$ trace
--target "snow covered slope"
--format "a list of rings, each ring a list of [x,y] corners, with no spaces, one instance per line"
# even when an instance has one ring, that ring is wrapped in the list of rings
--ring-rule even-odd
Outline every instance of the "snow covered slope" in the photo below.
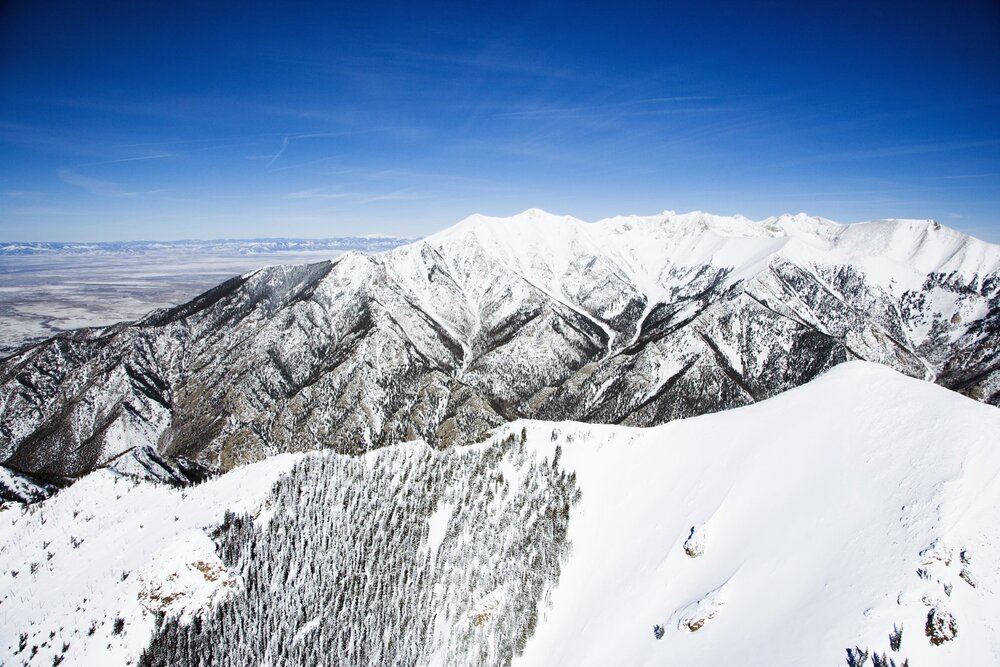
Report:
[[[573,549],[543,619],[519,664],[842,665],[853,647],[916,665],[984,665],[1000,663],[1000,529],[996,521],[1000,498],[1000,411],[871,364],[856,362],[837,367],[806,386],[748,408],[677,422],[650,430],[568,424],[557,426],[566,469],[576,472],[583,498],[572,514],[568,535]],[[954,639],[934,646],[925,632],[930,611],[953,615],[959,632]],[[527,441],[548,440],[549,425],[531,424]],[[704,552],[692,558],[684,549],[693,533]],[[894,627],[903,628],[900,651],[889,648]],[[655,625],[663,627],[662,640],[654,638]]]
[[[1000,249],[929,221],[896,220],[846,225],[802,214],[757,220],[697,212],[611,218],[591,224],[533,209],[507,219],[473,216],[429,238],[377,255],[347,254],[334,262],[268,268],[228,281],[185,305],[155,312],[135,323],[59,336],[0,361],[0,465],[56,484],[106,465],[138,470],[137,452],[153,452],[178,468],[223,470],[279,452],[324,448],[354,453],[417,438],[439,447],[478,441],[500,424],[524,417],[646,426],[757,402],[807,382],[834,365],[853,359],[871,360],[995,405],[1000,403]]]
[[[1000,500],[1000,410],[878,365],[858,361],[839,366],[800,388],[752,406],[649,428],[523,421],[504,426],[487,443],[436,451],[419,442],[392,446],[358,457],[327,453],[267,460],[182,491],[98,472],[41,504],[0,512],[0,654],[6,664],[19,664],[39,645],[34,663],[117,664],[136,657],[153,640],[139,664],[339,664],[682,665],[846,665],[849,649],[914,665],[985,665],[1000,662],[1000,527],[995,519]],[[286,471],[269,495],[266,488]]]
[[[147,644],[158,612],[189,616],[234,587],[234,580],[218,557],[209,531],[223,521],[226,511],[260,512],[275,481],[292,467],[297,457],[288,454],[236,470],[207,484],[183,490],[123,476],[102,469],[43,503],[26,506],[8,503],[0,511],[0,665],[53,665],[64,657],[66,664],[131,665]]]

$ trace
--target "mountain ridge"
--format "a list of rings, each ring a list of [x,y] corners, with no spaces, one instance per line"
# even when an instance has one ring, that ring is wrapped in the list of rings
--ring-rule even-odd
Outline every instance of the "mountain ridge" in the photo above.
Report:
[[[348,253],[329,263],[264,268],[232,279],[190,302],[103,330],[75,332],[20,351],[0,363],[0,464],[54,483],[105,465],[134,466],[160,460],[173,479],[187,470],[223,470],[279,452],[326,447],[355,453],[417,437],[441,447],[483,439],[494,426],[522,417],[649,425],[755,402],[807,381],[829,367],[854,358],[876,361],[993,404],[1000,401],[1000,249],[926,220],[846,225],[807,216],[775,217],[756,223],[740,216],[681,215],[621,217],[588,223],[531,209],[511,220],[473,216],[440,233],[381,254]],[[119,457],[131,450],[148,453],[128,465]]]

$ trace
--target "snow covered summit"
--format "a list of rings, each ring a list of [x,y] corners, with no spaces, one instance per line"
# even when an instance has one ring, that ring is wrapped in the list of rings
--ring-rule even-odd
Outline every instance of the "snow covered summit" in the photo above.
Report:
[[[708,262],[716,266],[741,267],[776,253],[836,253],[849,260],[882,257],[902,267],[914,268],[923,273],[959,271],[967,275],[995,273],[1000,267],[1000,246],[983,242],[929,220],[890,219],[847,225],[804,213],[776,215],[756,222],[742,215],[725,216],[696,211],[681,213],[669,211],[649,216],[618,216],[589,223],[567,215],[555,215],[537,208],[508,217],[493,217],[476,214],[422,241],[435,247],[443,247],[469,236],[479,243],[502,243],[514,254],[533,254],[541,251],[554,258],[574,254],[569,250],[575,246],[589,250],[596,257],[606,256],[635,279],[639,271],[660,278],[673,265],[697,266]],[[641,257],[641,262],[629,261]]]

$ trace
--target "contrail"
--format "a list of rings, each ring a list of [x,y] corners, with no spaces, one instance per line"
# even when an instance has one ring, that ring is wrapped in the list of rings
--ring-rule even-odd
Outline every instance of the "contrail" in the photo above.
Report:
[[[289,144],[289,136],[284,136],[281,147],[277,153],[272,157],[268,164],[269,168],[282,154],[285,151]]]

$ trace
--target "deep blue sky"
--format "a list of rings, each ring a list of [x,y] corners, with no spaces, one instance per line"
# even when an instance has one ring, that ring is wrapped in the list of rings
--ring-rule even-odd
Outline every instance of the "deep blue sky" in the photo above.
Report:
[[[500,3],[379,3],[59,2],[0,2],[0,240],[97,240],[431,233],[475,211],[504,216],[534,206],[591,220],[613,214],[697,209],[755,217],[802,210],[846,222],[883,217],[931,217],[989,240],[1000,241],[1000,4],[996,1],[816,2]]]

